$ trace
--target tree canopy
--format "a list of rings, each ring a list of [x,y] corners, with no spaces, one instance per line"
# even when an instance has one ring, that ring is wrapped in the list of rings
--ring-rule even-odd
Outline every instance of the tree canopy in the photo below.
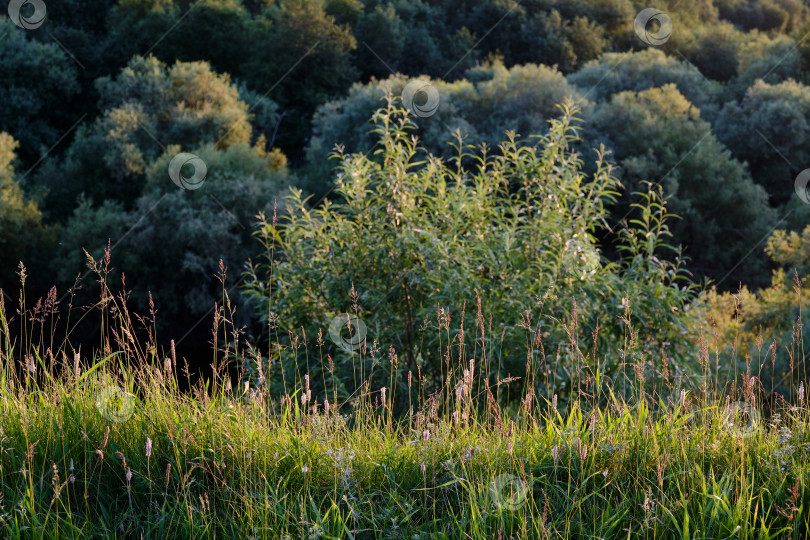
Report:
[[[656,252],[664,264],[681,265],[673,286],[711,280],[720,292],[773,286],[773,271],[786,265],[780,255],[764,249],[773,230],[802,235],[810,212],[796,193],[796,177],[810,166],[810,39],[810,8],[800,0],[707,0],[645,3],[635,0],[109,0],[67,0],[47,7],[47,17],[29,28],[4,16],[0,22],[0,159],[2,185],[0,289],[17,287],[19,260],[26,264],[28,276],[43,276],[63,288],[71,286],[85,263],[85,251],[96,258],[109,244],[118,273],[126,273],[133,303],[148,305],[150,292],[163,305],[166,325],[183,334],[214,301],[222,302],[220,259],[229,272],[224,288],[241,308],[255,293],[236,286],[263,250],[253,236],[258,214],[277,216],[280,242],[297,230],[288,211],[355,211],[362,198],[349,189],[347,163],[361,163],[379,205],[393,195],[370,170],[387,165],[377,121],[390,104],[411,111],[406,119],[393,115],[418,142],[424,162],[405,162],[415,181],[442,184],[451,172],[468,176],[442,192],[471,198],[468,180],[514,153],[531,154],[541,163],[552,133],[566,115],[562,103],[580,111],[570,120],[566,171],[591,185],[599,175],[600,156],[612,164],[610,196],[585,233],[560,223],[559,235],[576,234],[586,259],[598,251],[601,263],[623,265],[622,222],[642,222],[652,197],[668,217],[666,242],[675,249]],[[381,225],[376,234],[390,234],[409,246],[397,261],[411,270],[412,288],[419,291],[416,270],[430,244],[414,244]],[[524,195],[521,174],[502,173],[511,180],[491,194],[505,208]],[[642,31],[669,33],[652,43],[634,23],[646,7],[662,12]],[[505,215],[484,204],[487,225],[500,232]],[[252,333],[260,332],[260,309],[240,310]],[[463,284],[485,283],[493,276],[468,270]],[[33,294],[45,295],[51,284],[30,279]],[[439,225],[413,208],[423,231]],[[314,240],[308,238],[288,247],[291,254]],[[436,197],[424,184],[421,203]],[[538,263],[507,254],[530,269]],[[370,252],[385,257],[383,242]],[[465,212],[452,204],[443,211]],[[431,111],[415,111],[430,101]]]

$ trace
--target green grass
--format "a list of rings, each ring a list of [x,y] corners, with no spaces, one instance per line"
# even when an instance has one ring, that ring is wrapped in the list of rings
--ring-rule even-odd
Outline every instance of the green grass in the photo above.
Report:
[[[363,398],[354,409],[304,412],[296,399],[286,401],[277,414],[266,398],[250,398],[222,388],[195,395],[179,393],[175,379],[154,369],[126,372],[115,382],[110,359],[88,376],[67,375],[40,383],[12,378],[7,364],[0,403],[0,474],[2,478],[2,536],[8,538],[168,537],[299,538],[637,538],[801,538],[807,533],[807,490],[810,438],[805,408],[787,409],[779,420],[744,433],[725,424],[720,407],[677,405],[652,412],[644,401],[630,405],[614,403],[592,416],[581,411],[577,402],[564,417],[545,406],[511,418],[494,407],[457,420],[432,413],[429,403],[419,415],[391,423],[385,407]],[[102,387],[121,384],[133,396],[97,401]],[[147,439],[152,441],[151,456],[146,455]]]
[[[122,297],[114,298],[105,288],[97,309],[103,334],[96,354],[84,359],[73,356],[66,337],[61,343],[49,333],[56,311],[46,309],[11,320],[0,295],[0,538],[477,538],[491,540],[509,538],[803,538],[808,535],[809,417],[803,386],[790,404],[779,400],[765,418],[761,385],[747,376],[741,395],[758,411],[752,421],[732,414],[735,398],[712,389],[710,373],[704,373],[697,391],[683,390],[667,376],[668,392],[650,391],[642,363],[635,367],[635,392],[620,394],[599,371],[576,384],[580,398],[564,400],[537,390],[518,404],[499,403],[487,372],[481,375],[474,359],[460,391],[427,392],[418,376],[399,385],[418,398],[410,410],[395,415],[394,392],[362,385],[357,395],[327,408],[321,397],[307,398],[308,377],[289,382],[289,391],[273,396],[265,382],[238,383],[220,367],[210,379],[193,381],[172,354],[158,354],[151,331],[140,344]],[[239,340],[218,331],[225,318],[223,309],[215,317],[215,346],[239,358],[230,347]],[[470,368],[470,360],[461,355],[452,373]],[[193,389],[181,392],[180,377]]]

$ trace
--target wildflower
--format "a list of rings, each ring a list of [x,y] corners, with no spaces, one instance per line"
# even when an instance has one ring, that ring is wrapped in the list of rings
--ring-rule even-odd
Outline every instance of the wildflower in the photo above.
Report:
[[[651,498],[652,494],[652,490],[650,489],[645,492],[645,496],[644,501],[641,506],[644,511],[645,516],[644,523],[645,526],[649,526],[651,520],[651,516],[653,516],[655,511],[655,498]]]
[[[324,402],[324,406],[325,414],[328,415],[330,410],[330,405],[328,399],[325,399]]]
[[[304,474],[308,473],[309,469],[307,465],[302,466],[302,469],[301,469]]]
[[[587,445],[583,445],[581,441],[579,440],[578,439],[578,444],[579,456],[582,462],[583,461],[585,460],[587,455]]]
[[[152,442],[151,440],[148,436],[146,440],[145,453],[145,454],[148,459],[151,455],[152,447]]]
[[[424,474],[426,471],[426,464],[423,462],[421,462],[420,465],[421,472]]]
[[[617,451],[623,450],[624,446],[625,445],[618,445],[614,446],[612,443],[612,437],[611,440],[608,444],[603,444],[601,445],[603,449],[610,453],[613,453]]]
[[[323,529],[319,525],[315,524],[315,525],[309,527],[308,530],[309,534],[308,535],[308,540],[315,540],[319,539],[323,537]]]
[[[57,467],[55,463],[53,463],[53,469],[52,484],[54,491],[53,497],[51,503],[60,498],[61,491],[63,486],[60,483],[59,473]]]
[[[429,439],[430,435],[430,434],[429,430],[425,430],[423,433],[423,437],[424,441],[427,441]]]
[[[557,460],[558,456],[558,447],[555,445],[552,449],[552,456],[555,461]]]

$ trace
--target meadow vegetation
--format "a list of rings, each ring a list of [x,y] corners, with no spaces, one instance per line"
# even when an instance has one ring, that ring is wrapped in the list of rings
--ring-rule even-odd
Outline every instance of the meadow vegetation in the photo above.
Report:
[[[771,404],[759,378],[749,370],[724,386],[719,341],[706,335],[700,344],[698,377],[680,377],[666,356],[649,356],[632,319],[626,318],[619,364],[607,367],[576,340],[581,331],[577,316],[559,322],[571,333],[567,348],[573,363],[568,384],[541,380],[533,366],[505,378],[485,345],[499,337],[486,312],[478,310],[465,334],[464,319],[445,320],[441,306],[433,322],[446,336],[446,368],[438,379],[416,371],[401,372],[394,348],[382,359],[368,342],[342,359],[319,358],[313,349],[308,370],[283,379],[284,392],[273,392],[264,359],[240,339],[227,293],[215,314],[212,340],[226,354],[212,365],[212,377],[194,382],[183,359],[156,346],[153,316],[130,313],[125,292],[109,290],[109,253],[91,263],[101,292],[92,310],[103,319],[98,346],[81,353],[49,332],[58,316],[54,303],[15,306],[0,301],[1,376],[0,381],[0,528],[6,538],[244,537],[249,538],[629,538],[801,538],[807,535],[810,438],[807,397],[802,383]],[[316,390],[325,373],[352,365],[358,371],[359,383],[345,398],[329,385]],[[306,336],[302,330],[287,347],[278,342],[276,363],[295,362]],[[545,339],[526,327],[526,349]],[[63,315],[70,319],[88,315],[72,309]]]
[[[44,2],[9,0],[9,17],[0,17],[0,489],[0,537],[7,538],[703,538],[806,538],[810,533],[810,392],[804,336],[810,332],[810,198],[799,180],[810,168],[810,10],[802,0],[430,0],[83,0],[47,1],[47,18],[29,24]],[[673,29],[663,41],[649,42],[634,24],[640,9],[663,10]]]
[[[390,99],[375,115],[380,150],[373,159],[364,154],[342,154],[337,193],[343,201],[308,211],[296,190],[290,193],[287,214],[263,219],[256,232],[268,253],[248,270],[245,294],[263,315],[265,337],[248,340],[226,286],[228,269],[221,263],[216,278],[221,288],[210,334],[213,355],[208,375],[198,376],[175,350],[158,345],[155,304],[143,316],[133,313],[125,279],[114,292],[111,249],[86,259],[100,293],[91,305],[60,309],[56,289],[32,305],[25,297],[26,269],[17,270],[23,286],[18,301],[0,300],[0,476],[0,527],[9,538],[163,537],[334,538],[631,538],[803,538],[807,533],[809,439],[802,313],[769,326],[787,332],[763,351],[763,338],[751,335],[767,309],[791,313],[804,306],[804,286],[797,276],[791,290],[784,270],[776,271],[771,288],[755,296],[700,295],[679,266],[657,255],[670,247],[666,205],[652,186],[644,196],[639,218],[623,222],[614,242],[622,259],[605,265],[595,245],[592,224],[604,219],[616,197],[612,163],[600,160],[590,178],[574,150],[578,110],[569,103],[545,135],[532,142],[504,141],[495,156],[458,146],[458,157],[448,163],[419,147],[410,117]],[[806,264],[806,237],[779,231],[768,242],[768,252],[778,263]],[[78,351],[58,328],[74,328],[87,317],[99,327],[98,342]],[[718,321],[730,298],[738,299],[737,316]]]

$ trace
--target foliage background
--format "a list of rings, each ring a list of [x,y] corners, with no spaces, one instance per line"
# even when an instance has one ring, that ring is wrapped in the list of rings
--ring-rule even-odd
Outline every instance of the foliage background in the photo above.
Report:
[[[446,300],[453,303],[492,286],[495,264],[504,262],[491,244],[511,217],[489,206],[453,231],[460,235],[491,227],[478,245],[458,242],[418,205],[436,199],[436,188],[448,177],[458,199],[435,209],[468,216],[463,204],[486,142],[489,164],[507,156],[499,145],[514,130],[517,154],[542,161],[551,121],[562,118],[558,105],[571,98],[581,119],[565,174],[599,178],[597,148],[613,164],[611,194],[593,215],[571,214],[559,223],[531,224],[557,244],[575,239],[609,276],[617,272],[616,290],[634,291],[649,269],[682,265],[662,283],[681,289],[707,281],[718,288],[702,305],[728,341],[738,329],[749,342],[761,323],[765,344],[784,339],[798,308],[775,292],[788,290],[798,269],[799,289],[807,285],[802,273],[807,244],[798,242],[810,217],[810,208],[793,197],[793,179],[809,165],[810,95],[810,8],[799,0],[700,0],[696,2],[616,0],[465,1],[335,0],[69,0],[49,5],[43,27],[27,31],[0,17],[0,190],[0,287],[8,294],[19,287],[19,261],[25,262],[29,297],[45,297],[53,284],[88,304],[94,300],[84,274],[85,251],[96,258],[110,245],[115,279],[124,279],[131,303],[143,310],[157,304],[160,335],[190,337],[180,348],[196,363],[209,344],[210,331],[199,323],[222,298],[220,278],[251,338],[268,333],[253,285],[244,288],[266,254],[252,238],[258,215],[275,216],[284,249],[277,252],[282,289],[307,297],[303,282],[329,288],[331,297],[288,320],[324,323],[328,315],[345,308],[353,277],[364,295],[388,279],[386,260],[397,260],[414,291],[456,281]],[[403,214],[448,245],[432,266],[418,266],[438,256],[424,235],[410,236],[383,222],[381,208],[397,198],[387,183],[374,178],[386,169],[371,119],[389,94],[395,96],[416,76],[431,81],[442,99],[438,112],[407,127],[427,153],[443,160],[420,163],[411,173],[423,184]],[[318,235],[292,245],[303,210],[326,220],[344,216],[323,237],[369,254],[367,284],[360,287],[360,269],[336,274],[295,253]],[[666,243],[678,248],[644,252],[656,264],[634,275],[627,261],[628,232],[657,204],[659,191],[666,202]],[[210,168],[204,190],[181,192],[165,176],[166,163],[179,151],[201,154]],[[660,48],[646,45],[631,31],[636,12],[652,5],[669,13],[675,32]],[[413,357],[418,311],[411,322],[391,317],[389,342]],[[348,238],[351,222],[366,213],[377,218],[378,245]],[[522,254],[511,262],[523,272],[548,273],[560,253],[533,260]],[[360,164],[375,197],[358,198],[345,175]],[[524,195],[514,179],[495,189],[497,204],[513,205]],[[528,298],[544,287],[517,274],[504,276]],[[557,296],[559,309],[570,314],[577,287]],[[515,298],[500,292],[487,302],[505,301],[504,310],[523,307]],[[76,328],[79,341],[93,339],[93,318]],[[577,286],[593,292],[608,286],[593,275]],[[596,320],[597,307],[580,304],[581,321]],[[658,308],[647,306],[633,313],[659,322]],[[328,159],[338,143],[349,162]],[[745,308],[738,313],[731,293],[739,291]],[[385,304],[400,308],[398,288]],[[537,249],[545,244],[534,239],[521,245]]]

